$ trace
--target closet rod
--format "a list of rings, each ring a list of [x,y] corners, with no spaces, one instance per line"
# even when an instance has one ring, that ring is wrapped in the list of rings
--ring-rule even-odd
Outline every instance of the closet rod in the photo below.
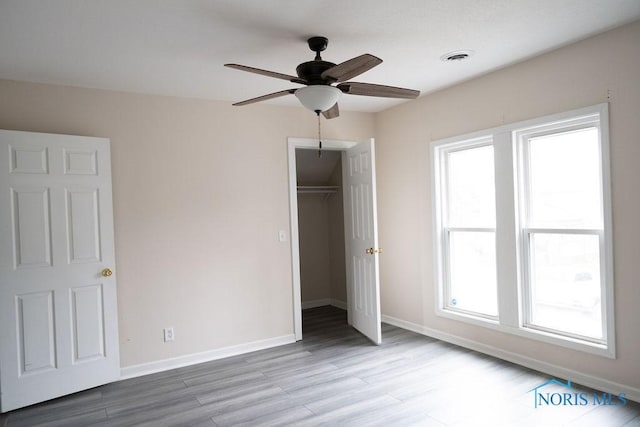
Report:
[[[311,194],[309,193],[325,194],[329,194],[336,193],[340,187],[338,186],[297,186],[297,193],[304,193]]]

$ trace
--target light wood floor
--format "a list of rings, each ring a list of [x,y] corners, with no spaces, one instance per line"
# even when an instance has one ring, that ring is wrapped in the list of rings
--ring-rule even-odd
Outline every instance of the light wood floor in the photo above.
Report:
[[[111,384],[6,414],[0,417],[0,426],[60,425],[113,426],[146,425],[154,426],[173,425],[197,426],[254,425],[408,426],[548,426],[563,425],[588,426],[640,426],[640,404],[630,402],[624,406],[534,407],[534,399],[529,390],[549,380],[549,376],[391,326],[383,324],[383,345],[374,346],[347,325],[345,312],[331,306],[305,310],[303,318],[304,340],[298,343]]]

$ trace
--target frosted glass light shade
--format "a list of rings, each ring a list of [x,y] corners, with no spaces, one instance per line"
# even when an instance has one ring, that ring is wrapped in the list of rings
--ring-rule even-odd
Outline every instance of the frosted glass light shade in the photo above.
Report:
[[[305,108],[315,112],[318,111],[323,112],[331,108],[339,99],[341,92],[338,88],[326,85],[314,85],[301,88],[296,90],[295,95]]]

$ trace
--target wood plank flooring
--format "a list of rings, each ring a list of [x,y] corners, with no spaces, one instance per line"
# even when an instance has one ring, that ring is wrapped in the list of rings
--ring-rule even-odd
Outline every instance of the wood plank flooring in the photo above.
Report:
[[[321,307],[303,311],[304,340],[294,344],[118,382],[5,414],[0,417],[0,426],[218,426],[244,425],[267,426],[316,426],[541,426],[569,425],[582,426],[640,426],[640,404],[630,402],[624,406],[604,406],[534,407],[534,397],[528,391],[551,378],[546,375],[388,325],[383,325],[383,345],[375,346],[346,324],[346,312],[332,307]]]

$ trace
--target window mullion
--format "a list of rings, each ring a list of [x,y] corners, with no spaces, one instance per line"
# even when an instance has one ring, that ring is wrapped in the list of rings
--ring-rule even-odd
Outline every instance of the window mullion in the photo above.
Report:
[[[513,164],[514,154],[510,131],[494,134],[495,195],[496,199],[496,253],[497,275],[499,322],[504,326],[516,328],[520,326],[519,303],[519,287],[514,285],[518,283],[517,237],[516,239],[517,228],[515,220],[516,216],[514,198],[514,191],[515,185]]]

